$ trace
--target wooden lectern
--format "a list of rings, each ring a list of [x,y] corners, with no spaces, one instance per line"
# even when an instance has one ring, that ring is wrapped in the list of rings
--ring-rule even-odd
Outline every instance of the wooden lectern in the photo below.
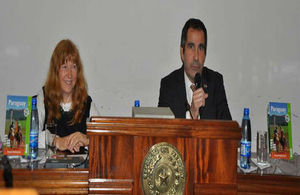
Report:
[[[186,180],[185,195],[198,194],[237,194],[237,148],[241,138],[241,129],[236,121],[201,120],[199,121],[180,119],[161,119],[139,118],[111,117],[92,117],[90,122],[87,123],[87,133],[90,138],[89,165],[89,193],[94,194],[142,194],[141,175],[141,170],[144,158],[153,145],[162,142],[166,142],[176,147],[184,160],[186,171]]]

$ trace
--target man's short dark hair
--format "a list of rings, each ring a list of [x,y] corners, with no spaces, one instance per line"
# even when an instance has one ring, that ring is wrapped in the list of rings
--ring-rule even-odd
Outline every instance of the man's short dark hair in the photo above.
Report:
[[[181,47],[183,48],[183,52],[184,54],[186,39],[187,41],[187,33],[189,28],[192,28],[198,30],[202,30],[204,32],[205,40],[205,53],[206,55],[207,43],[207,32],[206,28],[204,24],[201,20],[193,18],[190,18],[185,24],[182,30],[181,39]]]

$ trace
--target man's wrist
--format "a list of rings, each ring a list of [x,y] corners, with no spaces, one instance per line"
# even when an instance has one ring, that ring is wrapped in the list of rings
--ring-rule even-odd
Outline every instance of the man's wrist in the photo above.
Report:
[[[199,109],[195,109],[197,110],[191,108],[189,111],[190,111],[191,118],[195,120],[197,120],[199,115]]]
[[[198,115],[200,114],[194,114],[194,113],[190,111],[191,117],[192,119],[197,120],[198,120]]]

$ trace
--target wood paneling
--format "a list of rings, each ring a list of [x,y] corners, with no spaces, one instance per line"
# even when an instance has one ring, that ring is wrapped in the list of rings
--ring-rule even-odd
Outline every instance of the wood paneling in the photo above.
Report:
[[[13,188],[36,188],[39,194],[88,194],[88,169],[39,169],[31,171],[32,170],[17,169],[12,170],[13,178]],[[0,187],[4,187],[5,184],[1,176],[0,183]],[[0,170],[0,175],[3,176],[3,170]]]
[[[225,195],[232,194],[236,194],[237,190],[237,186],[233,184],[196,184],[194,190],[194,194],[198,194],[215,195],[220,195],[227,194]]]
[[[133,180],[117,179],[89,179],[89,193],[92,194],[132,194],[133,190]]]
[[[21,169],[15,169],[13,172],[13,184],[14,188],[35,188],[41,194],[86,194],[90,193],[97,194],[133,194],[133,180],[118,179],[107,179],[103,180],[95,179],[88,179],[88,169],[49,169],[33,170],[33,171]],[[237,174],[237,185],[231,184],[206,183],[198,184],[197,183],[192,186],[187,186],[186,189],[195,189],[191,194],[233,194],[237,193],[243,195],[256,195],[279,194],[285,195],[286,194],[300,194],[300,177],[273,175],[264,175],[262,176],[254,174]],[[0,188],[4,188],[4,184],[3,177],[0,177]],[[0,170],[0,175],[3,176],[3,170]],[[90,192],[87,190],[90,184]]]
[[[196,194],[202,190],[198,187],[205,184],[212,184],[222,187],[216,188],[210,188],[218,192],[227,192],[221,189],[225,185],[231,195],[232,189],[236,189],[237,167],[236,163],[237,155],[237,147],[241,137],[241,130],[236,122],[232,121],[226,121],[204,120],[199,121],[180,119],[154,119],[103,117],[94,117],[87,124],[87,133],[90,137],[90,148],[89,177],[90,179],[114,180],[114,193],[120,192],[121,195],[123,187],[121,184],[123,180],[132,181],[133,189],[132,194],[142,194],[141,179],[141,170],[144,158],[151,147],[156,143],[166,142],[175,146],[184,160],[187,174],[187,180],[185,194]],[[110,186],[100,182],[96,185],[90,182],[89,190],[93,189],[93,193],[101,193]]]
[[[237,122],[233,121],[205,120],[195,121],[197,120],[175,119],[153,119],[139,118],[117,117],[92,117],[90,122],[87,123],[89,135],[99,135],[99,133],[106,136],[111,135],[111,136],[122,135],[141,136],[164,137],[177,137],[194,138],[217,139],[241,139],[241,130]]]
[[[292,194],[299,195],[300,193],[300,177],[289,176],[271,175],[262,175],[264,176],[249,174],[246,175],[238,174],[237,180],[238,182],[238,194],[245,195],[249,194],[254,195],[280,194],[284,195],[287,194],[291,195]]]

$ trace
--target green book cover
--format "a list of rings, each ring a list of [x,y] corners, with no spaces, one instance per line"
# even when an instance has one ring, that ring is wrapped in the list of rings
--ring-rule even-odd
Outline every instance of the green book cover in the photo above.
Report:
[[[291,122],[291,107],[290,103],[272,102],[270,102],[268,108],[268,121],[269,143],[269,149],[271,156],[271,158],[286,159],[293,159],[292,133]]]
[[[27,156],[29,152],[30,127],[31,117],[31,106],[32,96],[24,96],[8,95],[7,98],[6,107],[5,130],[5,135],[3,145],[3,149],[4,155],[23,155]]]

